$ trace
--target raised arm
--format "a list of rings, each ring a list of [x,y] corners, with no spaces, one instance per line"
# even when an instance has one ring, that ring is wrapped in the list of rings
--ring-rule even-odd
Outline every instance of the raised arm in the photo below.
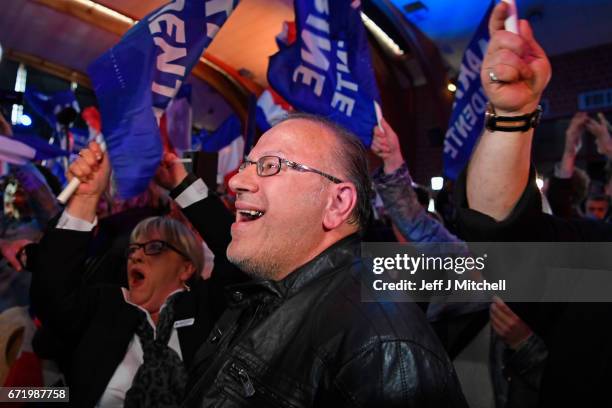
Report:
[[[534,112],[539,103],[543,91],[550,79],[551,69],[547,56],[534,38],[528,21],[521,20],[519,24],[520,35],[504,30],[504,21],[508,13],[508,6],[501,1],[493,10],[489,23],[491,38],[482,66],[481,79],[486,94],[497,116],[509,117],[526,115]],[[505,132],[485,130],[473,154],[467,173],[467,197],[470,208],[490,216],[497,220],[503,220],[509,215],[526,187],[529,175],[533,129],[526,131]]]
[[[156,182],[171,192],[172,197],[215,255],[216,264],[226,257],[225,253],[228,245],[231,240],[230,229],[234,218],[230,211],[226,208],[218,196],[199,178],[193,174],[187,173],[183,164],[178,161],[178,157],[174,153],[165,152],[160,167],[156,173]]]
[[[74,341],[71,337],[81,335],[80,328],[88,322],[89,311],[96,306],[97,290],[84,290],[81,284],[83,267],[96,218],[97,203],[108,183],[110,168],[108,158],[93,141],[88,148],[81,151],[80,156],[70,167],[69,178],[78,177],[82,182],[59,219],[56,226],[49,226],[38,246],[32,270],[31,299],[35,312],[45,324],[49,325],[65,340]]]
[[[211,288],[211,297],[210,302],[217,318],[226,307],[226,300],[223,289],[228,285],[243,282],[248,277],[227,260],[226,251],[231,239],[231,227],[234,217],[215,193],[209,190],[203,181],[192,174],[186,172],[183,165],[177,161],[176,155],[169,153],[165,153],[159,170],[156,176],[156,181],[162,186],[171,191],[171,195],[180,207],[188,219],[204,240],[215,256],[213,273],[208,281]]]
[[[555,165],[554,175],[550,179],[546,195],[549,203],[554,215],[567,219],[578,217],[577,202],[582,200],[581,196],[581,192],[577,189],[573,180],[577,179],[579,175],[574,175],[575,171],[575,161],[582,144],[582,138],[586,124],[589,119],[585,112],[577,112],[573,117],[565,133],[565,147],[560,162]]]
[[[418,200],[412,185],[412,180],[400,149],[398,136],[387,122],[382,118],[382,130],[375,127],[372,148],[373,152],[383,160],[383,168],[374,175],[374,184],[383,201],[386,211],[395,225],[406,239],[412,242],[460,242],[457,237],[450,233],[441,223],[429,216]]]

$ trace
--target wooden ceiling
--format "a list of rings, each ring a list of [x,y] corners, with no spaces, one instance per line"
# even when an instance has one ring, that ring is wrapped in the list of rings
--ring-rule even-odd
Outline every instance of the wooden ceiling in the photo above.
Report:
[[[12,0],[2,2],[3,9],[0,15],[0,43],[3,47],[7,58],[15,59],[43,70],[47,67],[65,67],[65,69],[52,69],[52,74],[71,79],[87,85],[86,81],[80,80],[91,62],[119,41],[120,35],[126,28],[125,23],[110,24],[94,21],[98,16],[75,11],[75,6],[66,0]],[[267,85],[266,76],[268,57],[277,51],[275,37],[281,30],[282,22],[293,19],[292,0],[242,0],[228,21],[219,32],[207,52],[221,61],[237,70],[244,68],[253,74],[252,79],[263,86]],[[194,84],[194,121],[196,126],[214,129],[231,111],[221,96],[202,81],[192,76],[189,81]],[[168,0],[98,0],[97,2],[133,19],[140,19]]]

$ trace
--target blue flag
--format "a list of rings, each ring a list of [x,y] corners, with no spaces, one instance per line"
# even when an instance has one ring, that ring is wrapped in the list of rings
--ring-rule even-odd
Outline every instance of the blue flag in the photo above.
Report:
[[[299,111],[322,115],[346,127],[358,136],[367,147],[371,144],[373,128],[377,123],[377,109],[375,105],[380,99],[371,63],[366,34],[361,18],[360,1],[294,0],[297,34],[296,41],[271,57],[268,72],[268,80],[274,90]]]
[[[453,109],[448,129],[445,136],[444,147],[444,175],[451,179],[456,179],[468,162],[475,144],[484,128],[484,114],[487,104],[487,99],[480,80],[480,73],[482,62],[489,42],[488,21],[495,2],[491,2],[489,7],[473,37],[464,53],[458,78]]]
[[[200,137],[201,143],[201,150],[210,153],[219,151],[233,142],[237,137],[241,137],[242,133],[242,125],[239,118],[235,114],[231,114],[219,127],[218,129],[211,133],[209,133],[203,130]]]
[[[76,99],[74,92],[70,90],[56,92],[50,95],[47,95],[32,89],[27,89],[24,95],[29,106],[48,123],[51,127],[55,129],[57,124],[57,119],[56,115],[65,108],[72,107],[76,112],[80,111],[79,105]]]
[[[119,195],[125,199],[139,194],[145,190],[156,171],[161,159],[162,149],[158,120],[205,49],[236,6],[239,0],[174,0],[145,17],[125,34],[120,42],[91,64],[88,70],[98,101],[102,118],[103,131],[115,177]]]

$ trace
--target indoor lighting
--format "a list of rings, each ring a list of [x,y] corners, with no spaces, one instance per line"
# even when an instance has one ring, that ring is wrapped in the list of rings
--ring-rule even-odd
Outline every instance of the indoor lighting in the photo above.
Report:
[[[432,177],[431,180],[431,189],[435,191],[443,190],[442,189],[444,184],[444,180],[443,177]]]
[[[20,124],[23,126],[28,127],[32,125],[32,120],[30,116],[26,114],[21,114],[20,119]]]

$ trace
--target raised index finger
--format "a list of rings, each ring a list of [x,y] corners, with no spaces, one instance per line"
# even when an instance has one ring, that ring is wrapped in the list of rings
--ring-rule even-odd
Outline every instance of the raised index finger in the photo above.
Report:
[[[504,27],[505,20],[508,16],[509,12],[509,7],[505,2],[500,2],[493,10],[489,20],[489,30],[491,37],[495,32],[506,29]]]

